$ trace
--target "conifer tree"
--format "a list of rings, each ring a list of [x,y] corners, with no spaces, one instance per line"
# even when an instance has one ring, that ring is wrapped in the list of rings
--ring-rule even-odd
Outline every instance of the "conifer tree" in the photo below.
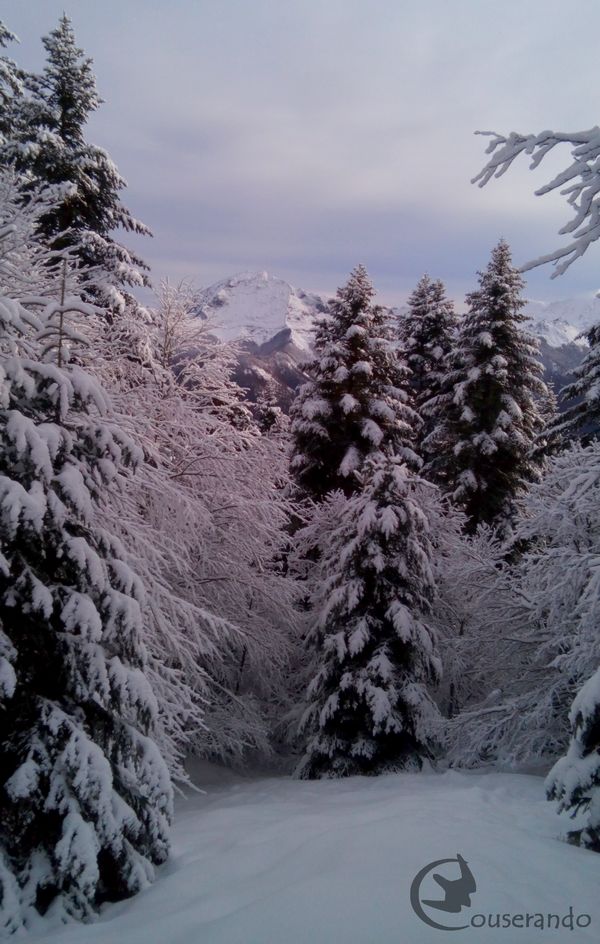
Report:
[[[597,436],[600,428],[600,324],[592,326],[586,333],[590,348],[580,365],[573,370],[574,380],[560,391],[560,399],[567,408],[555,417],[549,425],[548,433],[552,442],[566,444],[571,440],[579,438],[586,440]]]
[[[408,310],[400,315],[398,325],[401,352],[410,370],[410,385],[413,395],[415,408],[423,420],[420,436],[421,444],[430,433],[438,422],[434,411],[428,416],[424,411],[425,404],[435,399],[441,391],[445,373],[444,364],[454,345],[458,323],[453,304],[446,296],[444,284],[439,280],[433,280],[425,273],[408,300]]]
[[[547,778],[546,785],[548,798],[558,800],[560,811],[567,810],[574,815],[582,811],[587,812],[587,823],[582,829],[570,831],[568,839],[574,843],[600,853],[600,668],[582,688],[574,700],[570,714],[572,732],[570,745],[565,756],[556,763]]]
[[[435,635],[427,619],[434,588],[432,561],[433,547],[427,508],[435,502],[435,488],[421,481],[399,457],[381,455],[366,462],[360,477],[361,491],[347,499],[340,491],[329,495],[310,525],[299,538],[320,551],[313,587],[314,622],[309,637],[315,656],[315,673],[307,691],[307,707],[300,726],[308,742],[298,772],[303,778],[336,777],[420,768],[424,760],[434,755],[437,711],[428,692],[428,685],[437,681],[440,671]]]
[[[23,90],[23,75],[12,60],[2,54],[0,58],[0,147],[4,142],[11,131],[12,123],[11,119],[13,99],[21,95]],[[17,38],[0,20],[0,49],[4,49]]]
[[[120,192],[127,185],[104,150],[86,141],[84,134],[87,119],[101,105],[91,61],[77,45],[70,20],[63,14],[57,28],[42,40],[48,57],[41,75],[26,77],[27,94],[20,99],[16,108],[14,125],[1,153],[4,162],[12,160],[19,171],[25,171],[32,176],[37,186],[63,185],[62,199],[39,222],[39,232],[54,249],[76,244],[77,253],[85,270],[83,285],[89,297],[114,310],[122,310],[128,298],[127,286],[149,284],[144,271],[147,267],[140,258],[117,241],[113,234],[117,228],[140,234],[149,234],[148,228],[135,219],[121,202]]]
[[[520,294],[524,283],[517,269],[512,266],[509,245],[502,239],[493,251],[487,269],[479,274],[479,288],[467,296],[469,309],[460,326],[456,349],[448,359],[448,369],[441,394],[427,403],[425,412],[434,411],[440,419],[425,444],[431,457],[426,470],[452,497],[468,516],[470,531],[481,523],[500,524],[512,515],[515,498],[539,475],[539,460],[535,454],[534,443],[543,426],[543,404],[551,396],[542,379],[543,369],[535,340],[521,327],[526,318],[522,311],[525,303]]]
[[[69,326],[70,313],[91,314],[88,307],[70,293],[66,272],[54,298],[48,293],[55,266],[46,264],[49,254],[19,240],[32,205],[15,199],[0,208],[0,331],[0,740],[4,752],[0,793],[0,912],[5,928],[17,931],[35,912],[89,919],[103,901],[128,897],[152,879],[154,865],[167,859],[172,793],[168,771],[153,738],[158,721],[157,703],[147,679],[142,616],[143,586],[125,562],[124,548],[95,521],[95,510],[118,484],[123,468],[139,460],[139,451],[107,420],[107,397],[91,376],[68,360],[69,349],[79,338]],[[17,296],[4,294],[14,279]],[[35,275],[39,281],[36,292],[31,291]]]
[[[351,494],[359,487],[356,475],[361,469],[366,458],[377,453],[396,453],[414,468],[420,463],[413,449],[414,429],[418,422],[405,388],[407,372],[393,350],[389,325],[384,310],[373,302],[374,290],[364,267],[358,266],[330,304],[329,315],[320,322],[315,339],[314,358],[307,368],[311,380],[302,387],[292,406],[293,471],[300,486],[318,500],[335,488]]]

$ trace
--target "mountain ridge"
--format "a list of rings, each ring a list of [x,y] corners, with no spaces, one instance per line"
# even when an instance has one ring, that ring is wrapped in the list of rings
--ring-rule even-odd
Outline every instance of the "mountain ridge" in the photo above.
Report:
[[[297,388],[305,378],[301,365],[310,355],[317,322],[326,313],[329,300],[332,296],[296,288],[283,279],[263,271],[238,273],[199,290],[196,315],[210,321],[213,332],[223,341],[236,342],[240,349],[236,380],[247,390],[250,401],[272,401],[287,410]],[[570,371],[580,363],[587,347],[587,341],[580,335],[595,323],[600,323],[600,299],[595,297],[544,302],[536,300],[528,301],[524,312],[528,315],[530,331],[538,338],[547,381],[558,391],[567,382]],[[399,316],[406,308],[406,304],[396,307],[384,306]]]

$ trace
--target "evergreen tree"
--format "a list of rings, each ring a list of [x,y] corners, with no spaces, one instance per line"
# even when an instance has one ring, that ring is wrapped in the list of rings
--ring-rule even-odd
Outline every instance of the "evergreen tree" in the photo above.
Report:
[[[5,56],[0,56],[0,146],[11,132],[12,124],[11,118],[13,99],[21,95],[23,90],[23,75],[12,60]],[[0,49],[4,49],[17,38],[13,35],[0,20]]]
[[[467,296],[469,309],[460,326],[456,349],[448,359],[448,370],[441,394],[429,402],[424,411],[435,411],[439,422],[425,443],[431,457],[426,469],[466,512],[472,532],[480,523],[499,524],[512,516],[515,498],[539,475],[539,459],[535,456],[534,443],[543,426],[542,403],[549,400],[549,392],[542,379],[543,369],[535,340],[521,327],[526,318],[522,311],[525,303],[520,294],[524,283],[517,269],[512,266],[510,248],[502,239],[494,249],[487,269],[479,274],[479,288]]]
[[[422,417],[423,425],[420,431],[420,440],[424,441],[438,423],[434,409],[428,416],[423,409],[425,404],[435,399],[440,394],[445,373],[444,364],[455,343],[457,326],[457,319],[452,301],[447,299],[443,283],[439,280],[431,280],[426,273],[420,280],[408,301],[408,310],[399,316],[398,327],[401,351],[411,372],[410,383],[414,399],[414,407]]]
[[[143,261],[117,241],[112,234],[118,228],[141,234],[149,234],[149,230],[132,216],[121,202],[120,191],[127,185],[106,152],[85,140],[84,131],[88,117],[101,105],[92,68],[92,62],[77,45],[70,20],[64,14],[57,28],[42,40],[48,57],[42,75],[26,77],[27,94],[18,101],[13,129],[2,149],[3,161],[14,161],[18,170],[31,174],[37,186],[62,185],[62,199],[39,222],[40,233],[55,249],[76,244],[77,253],[84,268],[83,285],[89,297],[114,310],[122,310],[129,297],[125,287],[148,284]]]
[[[36,912],[89,919],[101,902],[130,896],[151,881],[154,864],[166,860],[173,799],[168,771],[153,739],[158,720],[157,702],[147,679],[142,616],[143,586],[127,565],[121,544],[95,522],[95,510],[120,481],[121,468],[138,460],[140,452],[107,420],[107,397],[90,376],[68,360],[68,348],[78,340],[68,324],[70,312],[89,313],[89,308],[70,295],[63,275],[61,301],[49,297],[48,282],[54,273],[43,252],[18,242],[32,204],[14,200],[0,209],[0,274],[3,292],[13,278],[18,288],[31,287],[34,274],[40,279],[37,293],[0,297],[0,703],[0,739],[3,749],[0,860],[0,910],[4,927],[16,931]],[[17,276],[24,266],[26,279]]]
[[[600,668],[585,684],[573,702],[570,714],[572,730],[571,741],[566,755],[557,762],[548,776],[546,784],[548,798],[558,800],[559,811],[568,810],[574,815],[582,811],[587,812],[587,822],[584,828],[569,832],[569,841],[600,853]]]
[[[320,549],[313,592],[314,623],[309,638],[316,655],[316,670],[309,688],[301,728],[309,740],[298,773],[303,778],[333,777],[420,768],[424,759],[434,756],[437,711],[428,692],[428,684],[437,681],[440,671],[435,635],[427,620],[434,588],[431,556],[433,552],[428,513],[436,489],[417,478],[398,457],[381,455],[366,462],[361,475],[361,491],[347,499],[340,491],[332,494],[318,510],[312,523],[301,536],[308,546]]]
[[[597,436],[600,428],[600,325],[595,325],[585,333],[590,346],[590,348],[580,365],[573,370],[574,381],[560,391],[560,399],[567,407],[564,412],[557,415],[549,425],[548,434],[551,441],[565,444],[569,441],[578,438],[586,440]]]
[[[314,358],[307,368],[311,380],[301,388],[292,406],[293,471],[300,486],[318,500],[331,490],[340,489],[350,495],[359,487],[356,473],[360,472],[366,458],[377,453],[396,453],[414,468],[420,463],[412,447],[415,427],[419,421],[409,402],[409,396],[405,388],[407,371],[394,352],[385,311],[373,303],[374,290],[364,267],[358,266],[330,304],[329,315],[320,322],[315,339]]]

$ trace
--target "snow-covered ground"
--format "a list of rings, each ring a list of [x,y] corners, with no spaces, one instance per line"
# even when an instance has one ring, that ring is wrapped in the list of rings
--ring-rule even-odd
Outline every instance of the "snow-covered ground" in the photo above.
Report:
[[[450,926],[467,924],[473,915],[566,914],[572,905],[574,913],[592,916],[588,929],[467,928],[450,940],[479,944],[483,942],[591,942],[600,940],[600,855],[567,845],[556,838],[570,821],[560,820],[544,797],[542,779],[530,775],[455,772],[395,775],[339,781],[298,782],[284,777],[240,778],[213,770],[202,772],[207,794],[181,800],[175,826],[172,858],[153,886],[133,900],[107,907],[99,921],[91,926],[72,926],[33,937],[44,944],[434,944],[445,940],[446,932],[426,926],[413,912],[409,899],[411,883],[420,869],[431,861],[463,855],[478,884],[470,907],[455,915],[429,909],[425,912]],[[421,899],[443,899],[443,892],[430,875],[421,886]],[[451,880],[460,877],[457,863],[437,868]]]

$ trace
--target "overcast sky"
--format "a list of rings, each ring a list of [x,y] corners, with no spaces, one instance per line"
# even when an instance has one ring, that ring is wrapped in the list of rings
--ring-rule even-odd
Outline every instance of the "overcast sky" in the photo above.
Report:
[[[568,156],[530,173],[525,162],[482,190],[469,183],[484,162],[485,140],[472,134],[477,129],[506,131],[577,130],[600,123],[597,40],[600,27],[600,2],[593,0],[429,0],[145,0],[3,0],[0,16],[22,41],[9,52],[22,66],[39,70],[43,61],[40,37],[54,27],[64,8],[72,20],[79,43],[92,58],[104,104],[90,123],[88,139],[106,148],[129,183],[124,202],[154,231],[154,239],[135,242],[152,267],[154,276],[191,277],[201,286],[242,270],[267,270],[305,289],[333,291],[357,262],[366,264],[384,301],[401,302],[424,271],[443,279],[459,302],[501,235],[509,241],[518,265],[561,244],[557,231],[569,216],[563,197],[532,194]],[[528,297],[548,299],[590,294],[600,286],[600,243],[562,277],[551,281],[548,266],[528,275]]]

